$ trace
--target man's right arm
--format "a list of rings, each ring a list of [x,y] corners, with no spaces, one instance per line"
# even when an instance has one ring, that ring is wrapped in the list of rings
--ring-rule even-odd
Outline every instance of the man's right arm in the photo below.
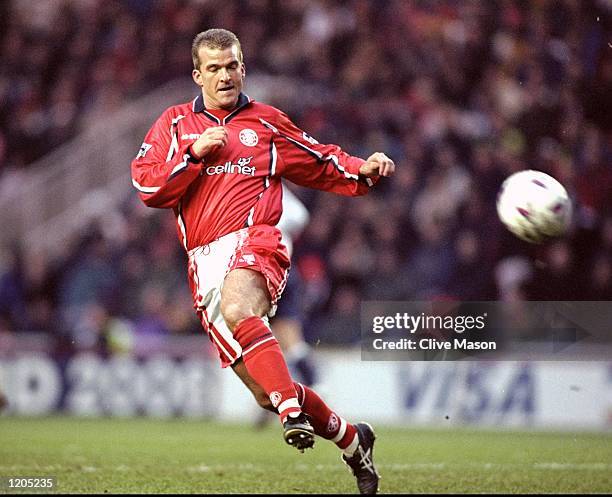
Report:
[[[201,160],[193,154],[190,144],[179,148],[178,139],[178,123],[184,116],[180,115],[173,117],[170,111],[166,111],[156,122],[148,132],[137,156],[132,162],[131,167],[132,182],[143,202],[149,207],[168,208],[175,207],[189,186],[199,176],[202,166]]]

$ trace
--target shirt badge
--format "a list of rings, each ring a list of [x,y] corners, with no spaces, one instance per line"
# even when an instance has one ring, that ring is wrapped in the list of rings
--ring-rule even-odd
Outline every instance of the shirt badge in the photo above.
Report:
[[[250,129],[242,129],[239,134],[239,138],[242,144],[249,147],[253,147],[257,145],[258,141],[258,136],[254,130]]]

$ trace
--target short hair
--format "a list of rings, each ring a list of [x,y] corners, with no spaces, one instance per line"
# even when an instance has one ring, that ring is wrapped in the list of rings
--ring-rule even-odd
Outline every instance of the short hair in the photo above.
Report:
[[[203,46],[213,49],[223,49],[230,48],[234,45],[236,45],[238,49],[238,56],[241,63],[243,62],[243,57],[240,42],[236,35],[229,30],[217,28],[214,28],[198,33],[195,37],[192,44],[192,58],[195,69],[198,69],[200,64],[199,55],[199,49]]]

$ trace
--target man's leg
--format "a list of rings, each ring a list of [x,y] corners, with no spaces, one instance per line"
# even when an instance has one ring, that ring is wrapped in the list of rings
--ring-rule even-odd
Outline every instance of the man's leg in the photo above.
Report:
[[[299,401],[303,406],[304,412],[310,416],[316,434],[324,438],[331,440],[348,455],[352,455],[358,446],[358,437],[355,427],[333,412],[314,391],[298,383],[295,383]],[[251,375],[243,359],[238,359],[231,367],[245,385],[252,393],[260,407],[273,412],[277,412],[265,391]]]
[[[316,434],[332,441],[343,451],[343,460],[351,469],[357,480],[358,487],[361,493],[368,494],[377,493],[379,476],[373,464],[373,446],[375,438],[372,428],[366,423],[351,424],[331,410],[319,396],[313,390],[298,383],[295,383],[299,401],[304,411],[311,419]],[[239,359],[232,366],[234,371],[252,393],[260,406],[265,409],[275,411],[266,393],[250,375],[243,361]]]
[[[278,310],[277,315],[272,319],[270,323],[274,336],[277,338],[292,377],[304,385],[311,386],[315,381],[316,376],[314,364],[312,360],[309,346],[304,342],[301,331],[301,322],[294,318],[287,316],[278,316]],[[255,422],[255,428],[260,429],[264,427],[268,422],[272,421],[272,416],[271,412],[261,411]],[[282,303],[284,307],[285,294],[283,294],[283,301]]]
[[[276,338],[262,318],[270,310],[270,299],[265,279],[260,273],[247,269],[238,268],[232,271],[226,276],[221,294],[221,312],[234,337],[242,346],[242,357],[249,374],[265,391],[284,422],[289,414],[301,412],[294,385]]]
[[[301,281],[298,270],[294,269],[288,275],[282,297],[275,315],[269,322],[274,335],[278,341],[288,366],[290,373],[294,379],[307,386],[312,386],[316,380],[316,368],[311,356],[310,346],[304,340],[302,329],[302,322],[303,318],[301,296]],[[259,429],[272,419],[272,413],[262,410],[255,422],[255,427]]]
[[[298,393],[298,400],[302,408],[311,418],[311,422],[316,434],[335,443],[345,454],[351,457],[357,448],[359,442],[357,431],[354,425],[350,424],[346,420],[330,409],[320,396],[312,389],[299,383],[295,383],[296,389]]]
[[[264,277],[259,273],[250,269],[238,268],[229,272],[224,281],[221,297],[221,313],[235,339],[242,348],[242,361],[245,371],[251,379],[240,373],[243,366],[237,365],[233,368],[252,392],[262,407],[269,409],[267,401],[263,400],[261,391],[254,391],[254,385],[258,385],[264,392],[273,407],[278,413],[284,426],[284,434],[286,442],[302,450],[313,446],[314,440],[314,431],[302,414],[302,410],[297,399],[297,393],[278,342],[262,317],[266,315],[270,308],[270,297]]]
[[[311,417],[313,426],[316,434],[332,441],[343,451],[342,459],[350,468],[356,478],[360,494],[376,494],[378,490],[378,484],[380,477],[374,465],[373,458],[373,452],[375,437],[372,427],[367,423],[351,424],[330,409],[314,390],[296,382],[296,389],[298,393],[298,399],[304,411]]]
[[[265,391],[250,375],[242,358],[239,358],[231,367],[236,374],[253,395],[259,406],[268,411],[278,414],[277,410],[273,405]]]

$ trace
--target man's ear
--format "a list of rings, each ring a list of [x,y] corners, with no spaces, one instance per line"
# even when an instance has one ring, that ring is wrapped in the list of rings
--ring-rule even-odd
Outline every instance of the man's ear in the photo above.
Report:
[[[203,85],[202,76],[200,71],[196,69],[193,69],[192,73],[192,77],[194,81],[198,86],[202,87]]]
[[[242,78],[244,79],[246,75],[246,67],[244,63],[241,63],[241,68]]]

